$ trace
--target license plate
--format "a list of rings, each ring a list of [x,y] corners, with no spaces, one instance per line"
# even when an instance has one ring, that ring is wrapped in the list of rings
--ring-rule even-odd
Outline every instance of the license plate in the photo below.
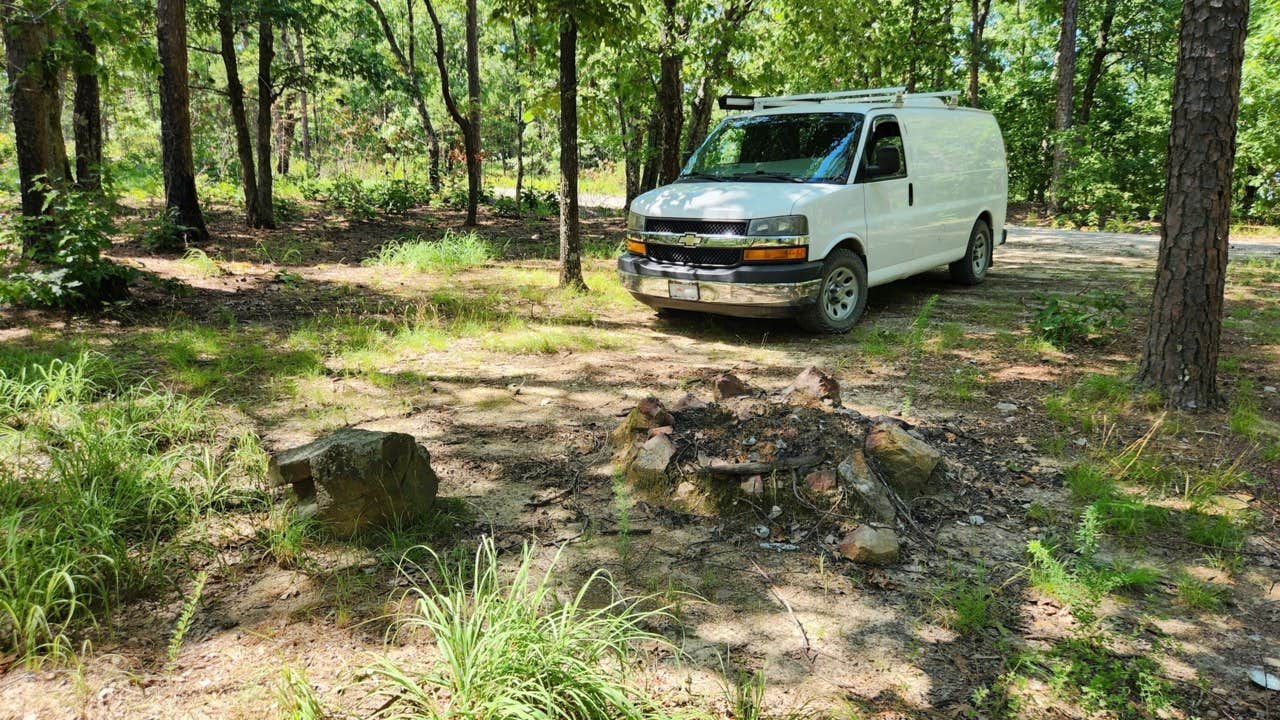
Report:
[[[689,281],[669,280],[669,297],[673,299],[690,300],[695,301],[699,300],[699,288],[697,283],[693,281]]]

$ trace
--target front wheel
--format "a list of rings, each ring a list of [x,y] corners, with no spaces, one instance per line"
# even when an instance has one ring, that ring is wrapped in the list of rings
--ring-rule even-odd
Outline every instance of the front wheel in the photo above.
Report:
[[[992,232],[986,221],[980,219],[974,224],[965,254],[960,260],[950,264],[949,268],[953,280],[963,285],[975,285],[983,282],[991,263],[993,247]]]
[[[823,265],[819,295],[816,302],[805,309],[797,318],[800,326],[811,332],[827,334],[842,334],[849,331],[856,323],[864,311],[867,298],[867,271],[864,261],[856,254],[846,249],[839,248],[830,252]]]

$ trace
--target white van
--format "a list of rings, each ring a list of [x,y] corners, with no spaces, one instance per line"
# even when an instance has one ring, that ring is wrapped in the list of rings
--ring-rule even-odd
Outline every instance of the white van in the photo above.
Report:
[[[657,309],[681,309],[750,317],[796,317],[803,327],[817,332],[846,333],[863,313],[868,289],[948,263],[953,278],[963,284],[981,283],[991,265],[993,245],[1005,241],[1007,174],[1004,144],[995,118],[988,112],[954,106],[954,93],[907,94],[900,87],[802,96],[721,98],[721,108],[748,110],[720,122],[689,160],[675,182],[637,197],[630,206],[627,222],[627,252],[617,261],[622,282],[635,298]]]

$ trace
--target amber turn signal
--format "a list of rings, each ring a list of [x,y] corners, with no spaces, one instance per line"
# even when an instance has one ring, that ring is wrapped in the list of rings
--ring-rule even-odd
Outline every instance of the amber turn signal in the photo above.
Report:
[[[744,261],[807,260],[807,246],[796,246],[794,247],[750,248],[745,250],[743,256]]]
[[[644,255],[646,251],[645,243],[636,240],[628,239],[626,242],[628,252],[639,255]]]

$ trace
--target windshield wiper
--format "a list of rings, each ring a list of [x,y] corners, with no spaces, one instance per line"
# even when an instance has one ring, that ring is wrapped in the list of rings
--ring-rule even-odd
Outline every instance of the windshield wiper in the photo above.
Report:
[[[679,180],[707,180],[717,182],[723,182],[727,179],[721,176],[707,173],[697,172],[684,174],[678,177]]]
[[[746,180],[759,178],[760,179],[774,179],[798,183],[808,183],[806,179],[779,172],[769,172],[761,170],[757,170],[752,173],[742,173],[729,176],[730,178]]]

